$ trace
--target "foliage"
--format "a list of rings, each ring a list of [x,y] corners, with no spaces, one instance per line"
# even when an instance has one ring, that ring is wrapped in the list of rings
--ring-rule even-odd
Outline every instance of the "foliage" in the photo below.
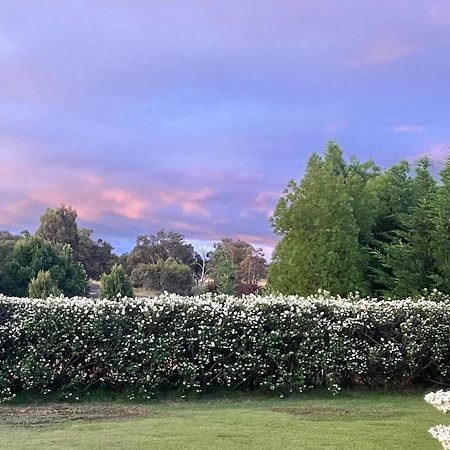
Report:
[[[157,291],[165,291],[182,295],[189,295],[194,282],[193,272],[189,266],[181,264],[174,260],[169,258],[165,263],[161,260],[156,264],[144,264],[140,263],[131,273],[131,279],[134,286]]]
[[[121,265],[115,264],[112,268],[110,274],[102,274],[100,281],[100,292],[99,296],[102,298],[109,299],[113,300],[119,297],[133,297],[133,288],[130,280],[128,276]]]
[[[134,286],[157,291],[162,291],[161,278],[164,264],[161,260],[156,264],[147,264],[139,263],[136,268],[132,271],[131,275],[131,279]]]
[[[173,261],[169,261],[164,264],[161,274],[161,290],[181,295],[190,295],[194,282],[193,275],[189,266]]]
[[[349,182],[352,178],[343,159],[341,149],[333,142],[329,142],[323,159],[316,154],[311,155],[304,177],[299,184],[291,180],[277,205],[272,221],[274,229],[282,238],[274,251],[272,264],[269,273],[268,280],[274,290],[286,294],[309,294],[315,292],[320,288],[324,288],[336,294],[344,295],[356,290],[367,291],[364,280],[364,264],[368,258],[361,250],[360,240],[363,236],[355,214],[355,200],[349,188]],[[361,204],[367,203],[359,198]],[[364,172],[365,178],[370,176]],[[352,183],[352,191],[356,190]],[[364,214],[359,213],[359,219]]]
[[[420,295],[423,289],[437,289],[448,294],[450,290],[450,159],[440,172],[440,182],[433,177],[430,159],[422,158],[416,163],[414,173],[408,161],[402,161],[382,171],[371,161],[362,163],[353,158],[347,163],[336,143],[329,142],[324,157],[314,154],[310,158],[304,175],[300,182],[290,181],[278,203],[271,221],[275,232],[282,236],[274,252],[268,278],[268,291],[289,294],[309,294],[322,287],[336,294],[345,295],[357,290],[368,295],[385,298],[401,298]]]
[[[20,239],[15,242],[6,270],[6,273],[9,280],[8,289],[4,292],[11,295],[23,296],[26,295],[29,283],[35,278],[40,271],[48,271],[64,294],[70,296],[86,294],[86,274],[82,266],[73,260],[72,251],[68,245],[61,248],[59,251],[48,242],[35,237],[27,237],[29,238]]]
[[[161,389],[194,389],[205,390],[215,387],[291,391],[302,391],[311,387],[325,387],[334,392],[345,386],[357,385],[398,386],[432,382],[446,383],[450,382],[450,301],[436,303],[423,300],[379,301],[351,298],[347,300],[321,295],[307,298],[270,296],[266,297],[249,296],[240,299],[224,295],[214,296],[207,294],[195,297],[163,296],[150,299],[124,299],[117,301],[74,298],[41,300],[0,297],[0,361],[0,391],[5,399],[25,390],[48,392],[77,392],[95,386],[107,386],[148,396]],[[116,265],[112,273],[125,274]]]
[[[433,226],[431,229],[431,246],[435,264],[434,270],[431,277],[437,288],[445,292],[450,292],[450,159],[449,157],[440,173],[441,184],[436,193],[431,200],[431,219]]]
[[[210,261],[212,269],[212,276],[214,281],[215,291],[222,294],[235,294],[235,274],[230,256],[224,248],[220,246],[216,246],[215,250],[211,256]]]
[[[60,290],[58,288],[57,283],[53,280],[49,271],[44,271],[40,270],[36,277],[31,280],[28,286],[28,296],[31,298],[46,298],[52,296],[56,296],[60,294]]]
[[[130,273],[139,264],[156,264],[160,261],[164,262],[170,258],[181,264],[187,265],[190,267],[194,265],[195,261],[195,254],[192,245],[185,242],[182,234],[170,231],[161,230],[153,235],[142,235],[137,237],[136,244],[132,250],[127,256],[127,269]]]
[[[223,239],[216,244],[214,250],[209,256],[208,264],[218,292],[229,294],[238,293],[239,296],[243,293],[250,293],[250,286],[255,286],[259,280],[265,277],[267,270],[267,264],[262,249],[256,249],[250,244],[239,239]]]
[[[92,230],[83,228],[79,229],[77,223],[77,214],[76,210],[69,206],[62,205],[57,208],[48,208],[42,216],[40,220],[40,224],[36,232],[36,237],[49,242],[56,248],[59,249],[66,245],[70,246],[73,252],[74,259],[82,264],[89,278],[98,280],[101,274],[109,272],[117,257],[112,253],[113,247],[107,242],[101,239],[95,241],[91,238]]]
[[[416,294],[431,285],[435,269],[430,236],[430,232],[433,226],[432,221],[431,201],[437,190],[437,185],[429,171],[430,162],[427,158],[420,160],[416,168],[416,176],[408,180],[408,193],[402,193],[403,197],[412,196],[411,200],[396,213],[397,221],[394,229],[385,232],[387,237],[380,247],[377,255],[383,267],[381,282],[383,286],[382,294],[386,296],[399,297]]]
[[[49,242],[55,245],[63,245],[68,244],[72,248],[74,252],[78,252],[79,240],[77,221],[77,214],[76,210],[69,206],[68,207],[63,204],[57,208],[48,208],[41,217],[39,226],[36,232],[36,237]]]
[[[11,278],[8,270],[11,258],[14,248],[15,244],[20,238],[20,236],[16,236],[11,233],[7,231],[0,231],[0,292],[7,293],[12,291],[13,280]]]
[[[83,265],[89,278],[96,280],[98,280],[103,273],[108,273],[118,258],[113,252],[113,248],[111,244],[101,239],[95,241],[91,238],[92,230],[83,228],[78,231],[79,240],[78,255],[79,260]]]

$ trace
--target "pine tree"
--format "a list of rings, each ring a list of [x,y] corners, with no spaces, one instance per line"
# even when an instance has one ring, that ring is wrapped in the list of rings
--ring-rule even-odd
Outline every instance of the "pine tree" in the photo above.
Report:
[[[329,142],[323,159],[316,154],[310,157],[304,177],[299,184],[291,181],[276,208],[272,221],[273,229],[283,237],[275,249],[268,279],[272,290],[287,294],[295,293],[304,294],[312,293],[322,288],[337,294],[347,294],[351,291],[360,290],[363,285],[363,271],[359,236],[360,230],[354,214],[354,200],[346,183],[348,168],[343,159],[342,152],[335,142]]]
[[[449,157],[440,173],[441,184],[437,189],[431,200],[431,204],[433,228],[431,235],[431,249],[436,267],[435,272],[431,277],[436,287],[443,292],[450,293],[450,157]]]
[[[431,163],[429,159],[423,158],[418,162],[415,172],[415,176],[412,180],[411,205],[405,210],[396,214],[398,226],[390,240],[383,245],[382,259],[385,270],[391,275],[385,278],[384,296],[400,298],[418,294],[424,289],[430,286],[432,276],[434,276],[435,268],[431,245],[431,237],[433,226],[432,200],[437,188],[435,181],[429,170]]]

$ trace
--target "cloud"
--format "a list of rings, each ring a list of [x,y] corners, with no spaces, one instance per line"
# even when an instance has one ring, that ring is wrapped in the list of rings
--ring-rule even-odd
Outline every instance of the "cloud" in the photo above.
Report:
[[[417,155],[414,159],[415,160],[419,159],[420,157],[427,156],[433,161],[437,163],[442,163],[446,161],[450,156],[450,143],[439,143],[431,146],[424,151]]]
[[[206,187],[195,191],[183,191],[179,190],[167,191],[163,191],[160,195],[164,202],[170,204],[179,204],[184,212],[188,214],[194,214],[209,218],[212,215],[202,203],[206,200],[210,199],[214,194],[214,189],[211,187]]]
[[[191,238],[212,240],[240,234],[262,240],[272,239],[268,218],[285,183],[301,174],[310,152],[322,150],[324,141],[337,132],[341,146],[362,159],[372,155],[381,166],[399,160],[423,142],[445,142],[448,137],[448,76],[450,67],[448,30],[438,23],[448,12],[445,0],[349,1],[343,6],[331,1],[282,0],[276,3],[263,0],[216,2],[204,0],[92,0],[85,9],[77,0],[28,2],[4,0],[0,2],[0,221],[5,227],[33,228],[44,207],[70,202],[78,209],[82,225],[92,227],[100,236],[130,243],[136,234],[153,232],[162,227],[178,229]],[[434,125],[420,129],[422,123]]]
[[[369,45],[365,48],[364,48],[359,56],[349,60],[348,65],[354,68],[369,66],[385,65],[400,60],[405,59],[417,53],[422,49],[420,43],[403,41],[395,39],[390,40],[382,40]]]
[[[421,125],[409,124],[400,124],[402,125],[398,125],[393,128],[393,131],[399,133],[416,133],[421,132],[425,130],[425,127]]]

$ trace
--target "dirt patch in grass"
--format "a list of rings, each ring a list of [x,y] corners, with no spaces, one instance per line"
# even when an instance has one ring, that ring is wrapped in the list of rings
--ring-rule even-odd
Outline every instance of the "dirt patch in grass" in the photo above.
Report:
[[[375,419],[378,418],[382,419],[394,415],[391,409],[386,407],[370,408],[364,409],[358,408],[354,409],[350,408],[346,408],[318,406],[317,407],[311,406],[309,407],[274,407],[270,410],[274,412],[284,413],[295,416],[302,416],[320,419],[328,416],[341,417],[351,416],[358,417],[363,417],[365,418],[370,417]]]
[[[140,406],[102,405],[103,404],[89,405],[57,404],[51,404],[43,406],[0,406],[0,425],[37,426],[43,426],[66,421],[87,420],[101,420],[140,417],[146,417],[150,415],[149,409]]]

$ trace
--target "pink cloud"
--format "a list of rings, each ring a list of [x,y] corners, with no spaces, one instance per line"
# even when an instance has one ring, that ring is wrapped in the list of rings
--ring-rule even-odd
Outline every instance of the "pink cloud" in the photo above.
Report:
[[[430,147],[423,152],[422,152],[413,159],[416,160],[421,157],[425,156],[429,157],[432,161],[440,163],[445,162],[450,156],[450,144],[446,143],[439,143],[441,144],[436,144]]]
[[[149,204],[131,192],[124,189],[109,189],[101,193],[101,196],[106,200],[112,202],[111,209],[114,212],[124,217],[135,220],[145,218],[144,214],[149,206]]]
[[[379,65],[387,64],[399,60],[406,58],[416,53],[421,50],[421,46],[417,43],[397,40],[395,38],[391,40],[385,40],[374,43],[365,48],[359,56],[348,61],[348,66],[355,68],[364,66]]]
[[[208,218],[211,214],[202,203],[212,197],[216,193],[212,187],[206,187],[199,190],[189,191],[175,190],[161,191],[160,196],[165,203],[172,204],[179,204],[184,212],[190,214],[198,214]]]
[[[14,199],[13,201],[7,203],[5,202],[1,204],[0,209],[0,223],[4,225],[14,226],[18,220],[23,220],[29,210],[29,201],[25,200]]]
[[[264,213],[268,217],[272,216],[277,202],[280,197],[280,193],[272,191],[265,191],[258,194],[255,199],[254,203],[257,210]]]

